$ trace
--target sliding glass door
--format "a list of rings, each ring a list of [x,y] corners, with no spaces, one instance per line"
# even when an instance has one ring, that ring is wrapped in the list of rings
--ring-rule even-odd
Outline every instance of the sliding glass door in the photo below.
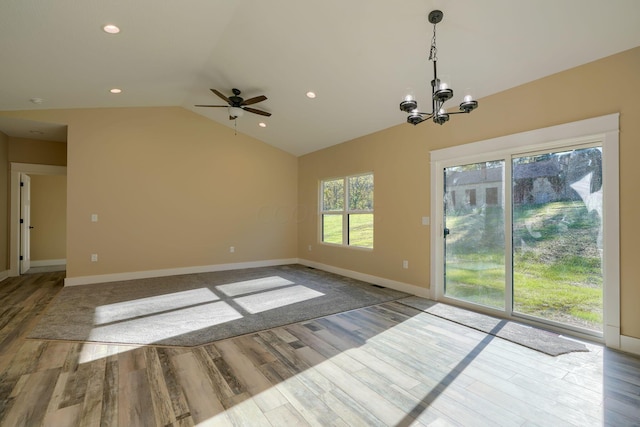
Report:
[[[513,265],[513,312],[581,328],[602,331],[603,317],[602,234],[603,230],[602,151],[600,146],[579,149],[555,151],[533,155],[512,157]]]
[[[503,311],[510,314],[574,328],[603,332],[603,279],[602,270],[603,198],[602,147],[593,145],[583,147],[513,155],[506,158],[445,167],[443,181],[444,295],[450,298]]]
[[[505,253],[504,190],[504,160],[483,162],[449,167],[444,169],[444,181],[445,185],[444,198],[445,272],[445,295],[455,298],[495,308],[505,308]]]

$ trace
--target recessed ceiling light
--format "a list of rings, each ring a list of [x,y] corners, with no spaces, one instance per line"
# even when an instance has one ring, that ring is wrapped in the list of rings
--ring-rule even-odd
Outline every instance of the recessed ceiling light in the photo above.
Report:
[[[110,34],[117,34],[120,32],[120,28],[115,25],[109,24],[104,26],[103,27],[103,31]]]
[[[112,88],[111,90],[110,88],[110,93],[115,94],[119,94],[123,91],[121,89],[117,88]]]
[[[267,126],[266,123],[262,122],[261,121],[258,125],[263,128],[265,128]]]
[[[312,91],[310,91],[306,93],[306,96],[311,99],[316,98],[316,93]]]

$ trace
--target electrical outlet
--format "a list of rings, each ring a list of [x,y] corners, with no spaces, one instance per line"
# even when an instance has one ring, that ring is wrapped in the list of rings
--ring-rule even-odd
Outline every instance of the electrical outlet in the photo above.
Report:
[[[234,253],[235,252],[235,248],[234,246],[230,246],[229,251],[230,253]]]
[[[97,262],[98,260],[98,254],[91,254],[91,262]]]
[[[98,222],[98,214],[92,214],[91,217],[91,222]]]
[[[408,260],[403,260],[403,261],[402,265],[404,269],[408,269],[409,265]]]
[[[308,245],[308,251],[312,251],[312,245]]]

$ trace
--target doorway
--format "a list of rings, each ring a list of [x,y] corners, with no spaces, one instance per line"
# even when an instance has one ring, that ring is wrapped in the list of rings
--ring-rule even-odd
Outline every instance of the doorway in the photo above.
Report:
[[[432,230],[431,293],[434,299],[521,321],[544,325],[551,329],[602,339],[612,347],[619,347],[619,280],[618,160],[617,115],[612,115],[432,152],[432,216],[437,230]]]
[[[48,268],[57,269],[62,269],[66,263],[66,242],[52,242],[53,237],[60,240],[60,236],[54,237],[50,234],[44,236],[44,230],[52,228],[46,226],[45,222],[54,218],[53,211],[45,212],[41,211],[51,208],[46,206],[35,213],[40,226],[24,218],[25,210],[22,200],[33,199],[31,191],[25,194],[25,177],[29,177],[41,187],[42,183],[47,182],[46,177],[66,177],[66,172],[66,167],[23,163],[11,163],[10,198],[10,227],[9,276],[18,276],[29,270]],[[36,245],[38,252],[36,260],[31,259],[34,240],[28,235],[35,232],[39,233]],[[64,222],[66,227],[66,201],[64,205],[64,218],[57,220]],[[40,192],[47,194],[51,192],[51,188],[47,187]],[[33,209],[28,209],[27,213],[33,217]],[[63,190],[66,199],[66,178]],[[47,243],[45,248],[41,245],[43,241]],[[67,239],[65,231],[62,238]],[[64,254],[62,258],[58,255],[49,254]],[[60,187],[59,181],[55,186]],[[59,248],[62,244],[64,249]]]

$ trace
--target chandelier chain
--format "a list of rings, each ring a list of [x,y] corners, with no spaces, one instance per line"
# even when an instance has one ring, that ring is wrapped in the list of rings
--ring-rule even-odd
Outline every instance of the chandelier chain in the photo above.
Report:
[[[434,24],[433,27],[433,35],[430,49],[429,58],[430,61],[437,61],[437,57],[436,38],[436,24]]]

